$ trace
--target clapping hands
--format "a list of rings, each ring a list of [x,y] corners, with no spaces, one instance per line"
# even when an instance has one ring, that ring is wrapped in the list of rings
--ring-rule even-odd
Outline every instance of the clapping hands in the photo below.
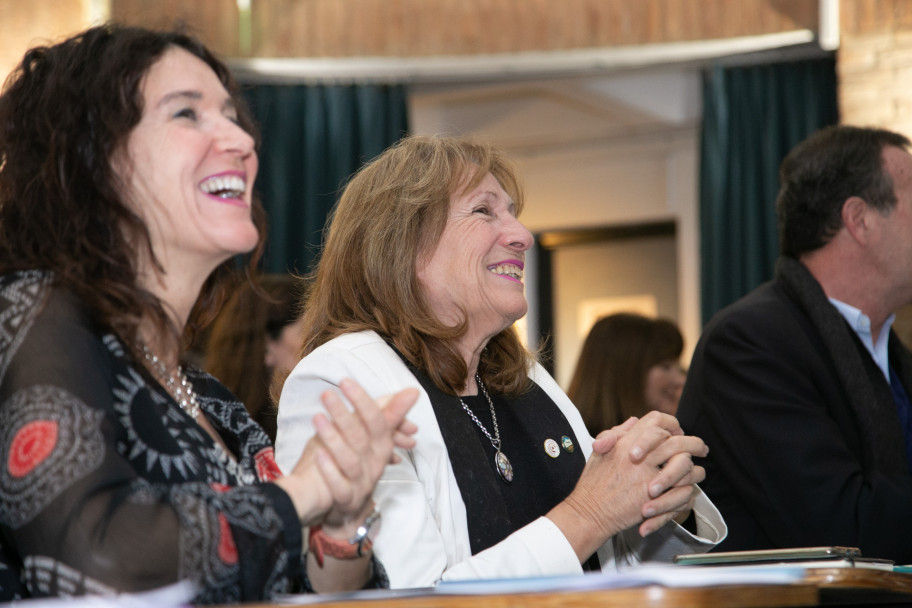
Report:
[[[419,395],[415,388],[405,389],[387,398],[374,400],[353,380],[344,380],[339,384],[342,394],[352,407],[347,406],[337,391],[327,390],[320,396],[327,413],[315,414],[313,422],[317,433],[307,444],[298,462],[288,476],[276,481],[291,494],[303,526],[322,523],[325,527],[353,526],[362,521],[371,508],[371,494],[386,464],[397,461],[398,457],[393,451],[394,447],[408,449],[414,446],[413,435],[418,428],[404,418]]]

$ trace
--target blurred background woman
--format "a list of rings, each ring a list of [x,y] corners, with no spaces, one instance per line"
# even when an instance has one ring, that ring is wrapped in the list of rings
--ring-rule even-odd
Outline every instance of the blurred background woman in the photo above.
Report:
[[[640,417],[653,410],[675,416],[686,376],[680,362],[684,342],[680,330],[671,320],[655,319],[632,313],[619,313],[599,319],[593,326],[584,342],[567,394],[579,410],[589,431],[594,434],[603,429],[619,425],[632,416]]]
[[[324,544],[347,543],[373,509],[370,492],[392,452],[393,441],[410,445],[406,434],[393,435],[415,395],[402,394],[382,411],[351,382],[342,388],[356,408],[351,414],[335,392],[321,397],[330,415],[316,417],[317,436],[281,477],[267,436],[228,390],[209,375],[180,363],[181,347],[219,306],[221,286],[237,255],[259,250],[262,211],[252,192],[258,166],[254,131],[226,67],[196,40],[181,34],[102,25],[55,45],[30,49],[0,97],[0,351],[0,598],[140,591],[185,580],[193,582],[192,600],[197,603],[257,600],[296,589],[336,590],[386,584],[366,545],[341,558],[309,554],[303,572],[301,525],[311,525]]]
[[[726,534],[721,517],[695,485],[704,474],[690,459],[706,453],[700,438],[684,436],[674,418],[657,412],[610,432],[594,444],[573,404],[519,341],[512,324],[526,313],[523,276],[525,254],[533,238],[518,219],[524,201],[515,168],[499,151],[467,139],[412,137],[399,143],[362,168],[346,186],[334,213],[303,316],[303,358],[285,382],[279,403],[277,459],[283,468],[293,465],[295,454],[313,433],[311,399],[347,376],[353,377],[374,397],[413,386],[421,392],[410,418],[419,427],[415,446],[383,474],[374,496],[384,513],[384,524],[373,544],[388,570],[392,587],[422,587],[448,579],[564,574],[640,560],[669,559],[676,553],[708,550]],[[690,531],[669,520],[686,521],[696,503]]]
[[[301,341],[298,307],[301,294],[299,282],[290,275],[273,274],[260,277],[256,287],[249,283],[242,284],[229,298],[218,314],[209,331],[202,368],[217,378],[239,398],[255,421],[265,430],[271,441],[275,441],[277,408],[270,395],[273,376],[278,373],[284,378],[299,360],[298,353]]]

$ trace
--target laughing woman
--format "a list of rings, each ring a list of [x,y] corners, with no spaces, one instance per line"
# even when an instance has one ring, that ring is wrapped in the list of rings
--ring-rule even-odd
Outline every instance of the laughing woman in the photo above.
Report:
[[[375,398],[411,386],[421,391],[410,419],[419,426],[415,448],[402,453],[401,462],[385,471],[374,495],[385,516],[373,546],[387,567],[392,587],[421,587],[447,579],[563,574],[639,560],[670,558],[676,553],[708,550],[727,533],[721,517],[695,485],[704,475],[690,460],[707,452],[701,439],[684,436],[674,418],[657,412],[628,422],[593,443],[572,403],[520,342],[511,325],[527,312],[523,286],[524,258],[533,238],[517,218],[524,202],[514,167],[498,151],[463,138],[413,138],[404,140],[361,169],[345,188],[334,215],[303,315],[303,358],[285,382],[279,403],[277,458],[283,468],[292,466],[303,444],[316,431],[310,422],[313,398],[350,375]]]
[[[94,28],[54,46],[30,49],[0,97],[0,438],[0,599],[145,590],[187,579],[193,583],[195,603],[258,600],[301,587],[328,590],[384,585],[384,575],[366,547],[351,559],[309,556],[304,575],[301,526],[310,524],[327,543],[352,537],[374,509],[370,494],[396,443],[410,446],[409,425],[399,426],[415,395],[400,394],[382,410],[352,382],[342,388],[356,408],[350,413],[336,393],[321,396],[329,413],[316,416],[317,439],[302,447],[285,477],[279,473],[268,437],[233,396],[211,376],[179,364],[182,343],[215,307],[233,256],[259,249],[262,211],[251,192],[258,163],[252,127],[227,69],[194,39],[180,34],[109,26]]]

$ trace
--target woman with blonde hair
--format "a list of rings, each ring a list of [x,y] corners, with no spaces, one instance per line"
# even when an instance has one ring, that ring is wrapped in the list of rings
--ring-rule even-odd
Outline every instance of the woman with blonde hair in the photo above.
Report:
[[[517,219],[524,202],[515,167],[501,151],[470,139],[455,137],[413,137],[403,140],[363,167],[346,186],[331,220],[323,252],[304,308],[302,359],[285,382],[279,404],[277,458],[281,467],[291,466],[303,442],[313,435],[311,398],[350,375],[375,398],[410,386],[419,389],[419,398],[409,418],[419,426],[414,449],[399,452],[402,461],[386,469],[373,496],[384,512],[384,523],[373,544],[388,570],[392,587],[421,587],[446,579],[564,574],[644,559],[670,559],[675,553],[707,550],[726,535],[723,521],[695,485],[704,474],[690,459],[706,453],[701,439],[684,436],[674,418],[656,413],[606,433],[593,443],[572,403],[521,343],[512,326],[526,311],[523,280],[524,259],[533,237]],[[685,521],[695,506],[693,533],[670,520]]]

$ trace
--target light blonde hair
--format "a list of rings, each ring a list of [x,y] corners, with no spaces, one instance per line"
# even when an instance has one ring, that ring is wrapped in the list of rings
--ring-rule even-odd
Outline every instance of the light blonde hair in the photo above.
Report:
[[[521,212],[524,197],[514,164],[501,151],[479,141],[463,137],[406,137],[360,169],[347,184],[332,215],[322,253],[305,300],[302,357],[329,340],[346,333],[372,329],[391,344],[408,362],[428,375],[437,387],[449,393],[464,390],[468,369],[455,344],[469,326],[466,319],[456,327],[444,325],[433,312],[417,276],[417,264],[431,256],[446,225],[452,198],[475,187],[490,172],[499,182]],[[478,368],[490,390],[507,395],[519,395],[528,385],[528,370],[534,358],[510,326],[491,339],[481,356]]]

